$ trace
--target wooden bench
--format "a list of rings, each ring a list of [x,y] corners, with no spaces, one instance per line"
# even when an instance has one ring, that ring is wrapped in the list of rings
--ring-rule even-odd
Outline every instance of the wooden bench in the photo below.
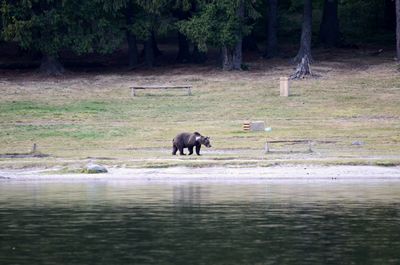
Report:
[[[188,96],[192,95],[192,86],[190,85],[143,85],[141,86],[134,86],[130,87],[131,91],[131,96],[134,97],[136,96],[136,90],[155,89],[186,89],[188,93]]]
[[[268,153],[270,152],[270,145],[273,143],[291,143],[295,144],[300,143],[304,143],[308,145],[308,152],[313,152],[312,149],[312,143],[314,143],[310,140],[274,140],[272,141],[267,141],[265,145],[265,152]]]

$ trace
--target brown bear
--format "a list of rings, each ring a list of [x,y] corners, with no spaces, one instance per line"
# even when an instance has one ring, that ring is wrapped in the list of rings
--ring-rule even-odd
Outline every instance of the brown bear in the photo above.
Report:
[[[184,150],[184,148],[188,148],[189,152],[188,156],[193,154],[193,148],[196,147],[196,154],[200,156],[200,151],[201,145],[205,145],[207,147],[211,147],[210,141],[209,137],[205,137],[200,134],[201,133],[195,132],[193,133],[181,133],[177,135],[176,136],[173,140],[173,148],[172,155],[176,155],[177,151],[179,150],[180,155],[185,155]]]

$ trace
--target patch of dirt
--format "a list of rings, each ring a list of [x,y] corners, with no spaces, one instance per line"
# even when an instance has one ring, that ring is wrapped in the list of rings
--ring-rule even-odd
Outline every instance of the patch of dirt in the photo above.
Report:
[[[64,61],[68,70],[64,76],[51,77],[38,74],[35,68],[30,68],[21,70],[15,69],[0,69],[0,74],[5,81],[17,81],[26,82],[45,81],[54,82],[73,81],[77,79],[84,79],[89,81],[88,85],[92,86],[99,82],[106,86],[104,76],[113,76],[119,79],[130,79],[134,76],[140,75],[142,81],[151,83],[163,76],[162,80],[173,82],[179,81],[198,82],[204,79],[212,81],[224,81],[235,80],[238,76],[242,79],[267,78],[291,74],[295,66],[291,63],[290,59],[281,57],[268,60],[263,59],[260,52],[245,52],[243,62],[249,66],[249,71],[233,72],[223,72],[215,58],[219,58],[218,50],[211,49],[208,56],[209,60],[205,63],[200,65],[175,63],[174,59],[177,52],[176,47],[160,44],[163,55],[157,58],[158,66],[150,69],[138,68],[132,71],[128,70],[125,60],[126,50],[122,49],[110,55],[100,55],[94,54],[82,56],[78,56],[71,54],[64,54]],[[385,47],[380,55],[371,55],[376,48],[372,47],[364,50],[356,49],[313,49],[314,62],[311,67],[315,73],[324,76],[332,71],[342,74],[354,71],[366,71],[389,62],[393,61],[394,51]],[[1,56],[0,63],[6,59],[16,61],[24,60],[25,64],[31,64],[38,58],[27,56],[20,58],[14,54],[13,58]],[[177,75],[180,80],[175,80]]]
[[[41,158],[48,157],[51,155],[39,153],[7,153],[5,154],[0,154],[0,158],[9,158],[13,159],[26,158]]]

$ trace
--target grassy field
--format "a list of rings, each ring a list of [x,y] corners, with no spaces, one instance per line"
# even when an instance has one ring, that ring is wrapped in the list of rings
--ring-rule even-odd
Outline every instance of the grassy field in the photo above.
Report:
[[[279,97],[279,77],[289,75],[294,67],[284,60],[264,61],[260,59],[249,64],[250,71],[224,73],[213,66],[192,66],[178,65],[171,68],[161,67],[154,70],[142,70],[134,72],[79,73],[71,72],[60,78],[44,77],[31,72],[2,72],[0,82],[0,154],[29,152],[33,143],[37,143],[40,152],[51,155],[46,158],[28,158],[22,159],[0,158],[0,167],[64,166],[79,165],[93,159],[114,166],[164,167],[177,165],[196,166],[218,165],[265,166],[283,163],[331,164],[363,164],[400,165],[400,73],[391,55],[376,57],[353,54],[347,54],[335,60],[317,60],[312,69],[320,77],[291,82],[293,96],[286,98]],[[171,152],[171,139],[181,131],[197,131],[211,137],[213,148],[204,151],[202,157],[172,157]],[[137,97],[131,99],[128,87],[133,84],[193,84],[193,96],[187,96],[185,91],[139,91]],[[273,145],[271,153],[265,154],[263,150],[266,140],[286,140],[309,139],[314,141],[312,153],[308,153],[306,145]],[[242,132],[242,123],[247,120],[263,120],[272,132]],[[362,145],[351,145],[357,141]]]

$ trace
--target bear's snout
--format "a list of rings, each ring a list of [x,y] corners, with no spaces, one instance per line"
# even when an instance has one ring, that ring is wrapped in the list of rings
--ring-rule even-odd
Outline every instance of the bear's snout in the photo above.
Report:
[[[203,143],[207,148],[210,148],[211,146],[210,142],[210,138],[209,137],[205,137]]]

